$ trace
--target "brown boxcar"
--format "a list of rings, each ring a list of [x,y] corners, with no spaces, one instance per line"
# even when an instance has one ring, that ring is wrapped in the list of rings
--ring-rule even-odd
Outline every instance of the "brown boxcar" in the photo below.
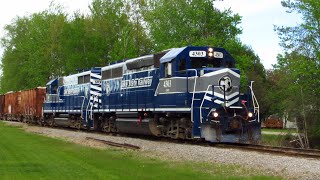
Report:
[[[4,117],[4,111],[5,99],[5,95],[0,95],[0,119],[3,119]]]
[[[4,109],[5,119],[8,120],[16,120],[20,121],[21,119],[21,105],[20,107],[21,101],[21,91],[17,92],[9,92],[5,94],[5,100]]]
[[[37,122],[41,119],[42,113],[42,105],[44,101],[46,93],[46,89],[43,87],[36,87],[38,88],[27,90],[21,91],[21,112],[23,120],[27,122],[33,122],[33,123]]]
[[[283,126],[283,122],[280,118],[276,117],[268,117],[264,122],[264,127],[267,128],[281,128],[282,130]]]

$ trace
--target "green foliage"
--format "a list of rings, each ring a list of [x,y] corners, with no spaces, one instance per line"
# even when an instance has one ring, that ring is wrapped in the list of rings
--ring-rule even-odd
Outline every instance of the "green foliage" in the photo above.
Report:
[[[6,26],[7,36],[1,40],[5,50],[2,60],[2,64],[3,74],[1,78],[1,87],[3,92],[11,90],[18,90],[22,88],[31,88],[45,84],[51,75],[60,73],[63,69],[64,59],[61,58],[61,46],[58,45],[62,37],[62,29],[66,20],[66,16],[63,14],[54,14],[45,10],[44,12],[34,14],[29,17],[16,18],[14,23]]]
[[[156,50],[157,51],[174,47],[180,47],[188,45],[210,45],[223,47],[230,40],[235,40],[236,36],[242,32],[237,26],[240,23],[241,19],[239,15],[233,15],[229,10],[222,12],[215,8],[212,1],[204,0],[193,0],[185,1],[181,0],[175,1],[171,0],[149,0],[147,2],[148,6],[144,6],[143,11],[143,16],[148,28]]]
[[[141,152],[127,151],[119,149],[112,149],[102,150],[90,148],[60,140],[50,138],[34,134],[27,133],[16,127],[5,126],[3,122],[0,122],[0,162],[0,178],[3,179],[223,179],[227,178],[238,179],[276,179],[276,177],[266,176],[260,171],[244,168],[236,165],[202,164],[194,162],[185,162],[181,163],[171,162],[165,162],[158,159],[141,156]]]
[[[319,127],[320,103],[319,95],[320,91],[320,28],[319,24],[320,14],[320,2],[317,0],[292,1],[286,0],[281,2],[283,6],[288,8],[288,13],[297,12],[302,16],[303,22],[295,27],[275,27],[281,41],[281,45],[285,51],[285,55],[278,55],[278,63],[275,67],[274,71],[270,73],[269,77],[272,81],[275,90],[270,92],[268,96],[273,100],[277,100],[278,104],[274,107],[274,111],[280,111],[288,113],[290,117],[297,118],[298,124],[303,124],[302,122],[305,118],[307,122],[306,130],[307,129],[311,138],[312,137],[316,136],[320,138],[319,134],[314,129],[314,127]]]
[[[1,92],[3,93],[14,90],[14,91],[31,88],[38,86],[44,86],[51,78],[75,73],[77,69],[85,69],[97,66],[104,66],[111,62],[128,58],[135,57],[145,53],[150,52],[151,44],[140,22],[132,22],[125,9],[125,4],[120,0],[115,1],[103,0],[94,0],[90,6],[91,13],[88,17],[76,11],[71,17],[63,12],[63,7],[52,4],[49,9],[42,12],[23,17],[18,17],[10,24],[5,27],[6,36],[1,39],[1,43],[5,50],[1,67],[3,71],[1,78]]]

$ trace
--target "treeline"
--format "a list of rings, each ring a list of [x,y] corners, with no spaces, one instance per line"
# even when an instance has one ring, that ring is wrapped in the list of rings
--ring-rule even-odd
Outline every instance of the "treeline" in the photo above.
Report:
[[[27,16],[15,18],[11,24],[5,26],[6,35],[1,39],[1,43],[5,50],[2,59],[2,69],[3,73],[0,80],[1,92],[4,93],[8,91],[26,89],[38,86],[44,86],[46,82],[54,77],[62,76],[77,72],[77,70],[90,68],[96,66],[103,66],[115,61],[151,53],[174,47],[180,47],[188,45],[207,45],[227,48],[237,60],[238,66],[249,77],[265,79],[264,70],[259,59],[250,48],[242,44],[237,37],[242,31],[238,26],[242,18],[228,10],[222,12],[215,8],[212,0],[181,0],[177,1],[155,0],[136,0],[132,1],[126,0],[94,0],[89,6],[90,11],[87,15],[77,11],[68,15],[62,6],[51,4],[47,10]],[[246,82],[247,78],[243,76],[242,82]]]
[[[281,45],[284,50],[284,54],[278,56],[278,62],[273,69],[267,72],[268,88],[267,101],[265,105],[269,107],[269,114],[276,113],[289,120],[297,123],[300,131],[304,135],[299,138],[299,142],[302,147],[316,147],[320,148],[320,66],[320,1],[316,0],[306,0],[302,1],[298,0],[283,0],[282,5],[291,13],[299,13],[302,18],[302,23],[294,27],[287,27],[279,26],[275,28],[281,41]]]

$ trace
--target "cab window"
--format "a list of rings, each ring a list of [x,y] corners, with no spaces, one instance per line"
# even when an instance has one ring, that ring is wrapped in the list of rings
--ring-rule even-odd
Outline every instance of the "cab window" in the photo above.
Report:
[[[166,77],[171,77],[172,75],[172,64],[170,63],[165,63],[165,77],[168,78]]]
[[[221,67],[223,66],[222,61],[222,59],[215,59],[199,58],[190,58],[191,60],[191,67],[194,69],[210,67],[213,68]]]
[[[184,74],[186,73],[185,69],[186,71],[186,59],[181,59],[179,62],[178,66],[179,68],[179,73]]]

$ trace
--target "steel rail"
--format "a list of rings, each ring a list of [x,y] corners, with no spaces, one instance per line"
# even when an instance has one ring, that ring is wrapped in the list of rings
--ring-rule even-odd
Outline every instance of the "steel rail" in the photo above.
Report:
[[[320,150],[314,149],[303,149],[299,148],[283,147],[278,146],[258,145],[246,144],[228,143],[217,144],[219,145],[216,147],[238,148],[236,149],[248,150],[265,152],[281,154],[292,156],[302,156],[307,157],[320,158]]]
[[[86,137],[87,140],[92,140],[96,141],[112,146],[125,148],[138,150],[139,149],[141,148],[139,146],[131,145],[133,144],[122,143],[118,143],[110,141],[99,139],[90,137]]]

